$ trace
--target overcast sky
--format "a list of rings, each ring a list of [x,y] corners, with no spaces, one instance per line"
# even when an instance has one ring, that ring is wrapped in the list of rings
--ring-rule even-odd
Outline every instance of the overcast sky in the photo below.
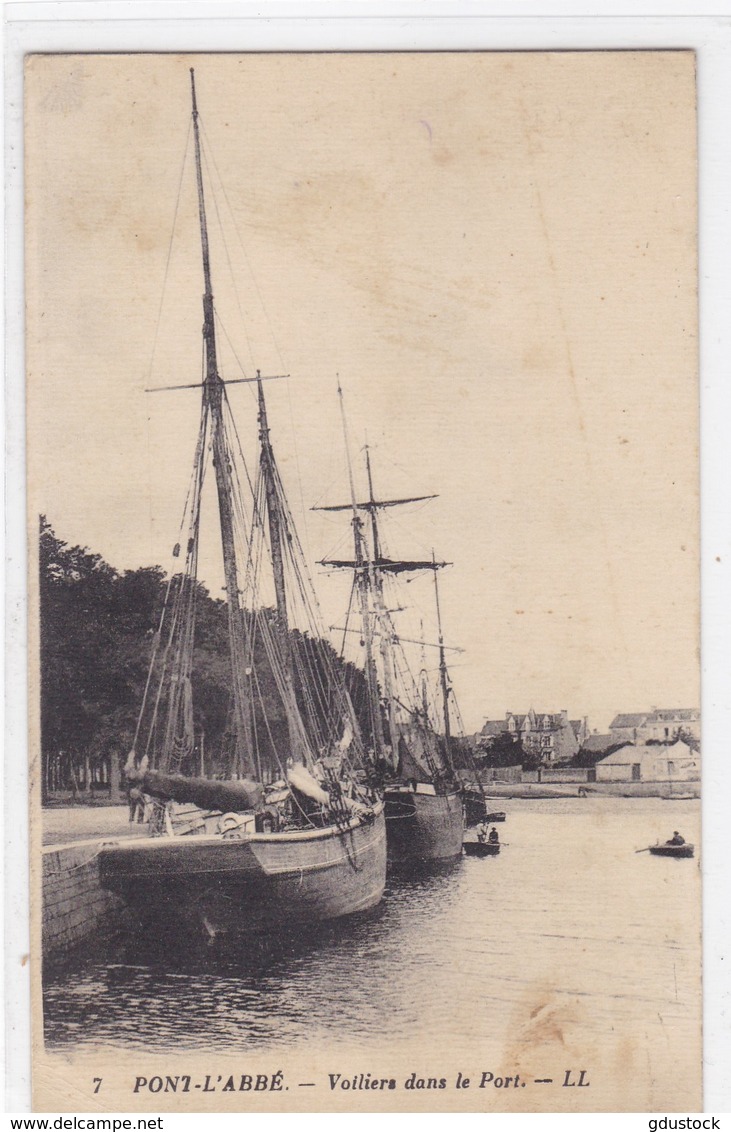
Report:
[[[312,513],[309,506],[346,500],[345,462],[335,389],[341,376],[355,458],[367,436],[380,495],[438,493],[437,500],[387,515],[386,544],[395,555],[435,553],[453,564],[440,579],[445,634],[457,646],[453,680],[468,730],[508,711],[567,709],[603,730],[615,712],[698,704],[698,477],[694,65],[691,53],[489,54],[34,57],[27,70],[29,484],[31,517],[44,510],[61,538],[92,547],[118,568],[170,563],[192,459],[198,416],[197,393],[144,394],[145,387],[199,380],[202,283],[191,145],[188,67],[194,63],[209,175],[209,219],[223,377],[288,372],[292,379],[267,386],[272,440],[310,562],[348,546],[347,517]],[[313,568],[326,623],[341,625],[348,584]],[[256,420],[251,387],[237,385],[229,392],[246,452],[255,452]],[[404,588],[407,624],[434,618],[428,578]],[[211,538],[200,572],[215,594],[222,584],[216,541]]]

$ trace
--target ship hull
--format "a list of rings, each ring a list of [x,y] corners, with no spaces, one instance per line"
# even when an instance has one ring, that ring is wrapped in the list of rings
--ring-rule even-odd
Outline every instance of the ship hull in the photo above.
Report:
[[[461,795],[456,791],[445,794],[422,793],[405,788],[394,788],[385,790],[386,826],[389,864],[393,867],[422,865],[453,860],[461,857],[464,825]]]
[[[378,905],[383,895],[386,873],[386,843],[384,807],[379,802],[369,823],[354,819],[346,827],[270,834],[250,834],[231,840],[215,836],[166,837],[139,839],[103,849],[99,867],[104,888],[121,895],[131,910],[154,927],[171,926],[194,933],[252,933],[313,924],[365,911]]]

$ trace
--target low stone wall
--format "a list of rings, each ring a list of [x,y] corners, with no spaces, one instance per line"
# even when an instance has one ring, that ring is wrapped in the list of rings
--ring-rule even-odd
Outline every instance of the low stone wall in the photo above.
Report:
[[[43,954],[45,959],[59,956],[82,943],[92,934],[113,932],[122,925],[124,917],[124,905],[121,898],[103,889],[100,882],[99,857],[103,842],[95,841],[85,841],[43,848],[43,874],[42,895],[43,907],[42,930]]]
[[[563,767],[561,768],[547,769],[542,769],[540,781],[549,783],[552,782],[567,782],[586,783],[589,779],[589,773],[587,768],[575,767]]]

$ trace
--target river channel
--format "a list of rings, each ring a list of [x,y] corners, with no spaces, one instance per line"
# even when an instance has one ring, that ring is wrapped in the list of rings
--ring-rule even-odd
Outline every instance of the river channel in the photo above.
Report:
[[[152,1051],[281,1050],[342,1044],[366,1057],[389,1045],[438,1049],[448,1040],[451,1057],[468,1059],[485,1044],[506,1059],[524,1057],[527,1049],[554,1062],[557,1055],[603,1066],[603,1072],[652,1080],[667,1109],[695,1099],[700,1058],[700,852],[694,860],[663,859],[635,851],[679,830],[699,847],[700,806],[696,801],[594,797],[533,801],[500,801],[509,816],[499,828],[504,847],[497,859],[467,859],[433,876],[391,878],[381,908],[367,918],[324,925],[316,931],[246,945],[158,947],[153,939],[128,938],[94,948],[45,973],[44,1024],[47,1050],[76,1053],[103,1047]]]

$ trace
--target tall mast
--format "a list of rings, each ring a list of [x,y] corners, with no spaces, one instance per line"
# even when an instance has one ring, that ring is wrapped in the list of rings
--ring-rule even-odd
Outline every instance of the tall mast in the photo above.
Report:
[[[434,565],[433,574],[434,580],[439,649],[439,667],[443,706],[443,713],[445,733],[445,742],[448,760],[451,766],[451,732],[449,706],[449,690],[446,660],[441,618],[438,583],[438,573],[434,551],[432,551],[432,558]]]
[[[424,631],[423,620],[420,624],[421,638],[421,683],[422,709],[425,721],[429,720],[429,708],[425,648]]]
[[[250,775],[254,774],[251,737],[251,704],[246,682],[246,643],[239,591],[234,532],[231,466],[223,418],[223,403],[224,385],[218,372],[217,362],[213,296],[211,281],[210,258],[203,183],[200,138],[194,74],[191,67],[192,114],[204,283],[203,308],[203,334],[205,358],[204,404],[210,413],[212,422],[211,436],[219,509],[220,525],[227,599],[229,639],[236,739],[235,764],[238,771]]]
[[[373,558],[377,563],[381,556],[377,524],[376,503],[373,487],[369,445],[365,445],[367,475],[369,494],[369,509],[371,517],[371,521],[373,542]]]
[[[380,705],[377,676],[373,652],[373,638],[369,600],[369,567],[365,552],[362,521],[359,514],[348,441],[347,421],[345,414],[342,388],[339,382],[337,387],[345,445],[351,498],[355,577],[361,613],[362,631],[365,654],[365,667],[369,706],[377,756],[382,758],[386,747]]]
[[[257,370],[257,379],[259,414],[260,464],[265,486],[272,566],[277,612],[277,625],[286,695],[289,701],[286,712],[288,724],[291,754],[303,758],[305,755],[301,731],[296,726],[297,703],[294,688],[293,662],[288,620],[287,599],[284,570],[283,539],[284,534],[277,482],[276,467],[269,432],[266,406],[261,376]]]
[[[372,538],[372,556],[368,568],[369,578],[380,621],[380,648],[383,665],[384,691],[389,718],[390,735],[394,764],[397,757],[396,753],[398,741],[398,725],[393,690],[394,686],[393,663],[390,635],[383,594],[383,576],[378,566],[381,559],[380,539],[378,530],[377,507],[373,489],[372,472],[369,448],[367,444],[365,450]]]

